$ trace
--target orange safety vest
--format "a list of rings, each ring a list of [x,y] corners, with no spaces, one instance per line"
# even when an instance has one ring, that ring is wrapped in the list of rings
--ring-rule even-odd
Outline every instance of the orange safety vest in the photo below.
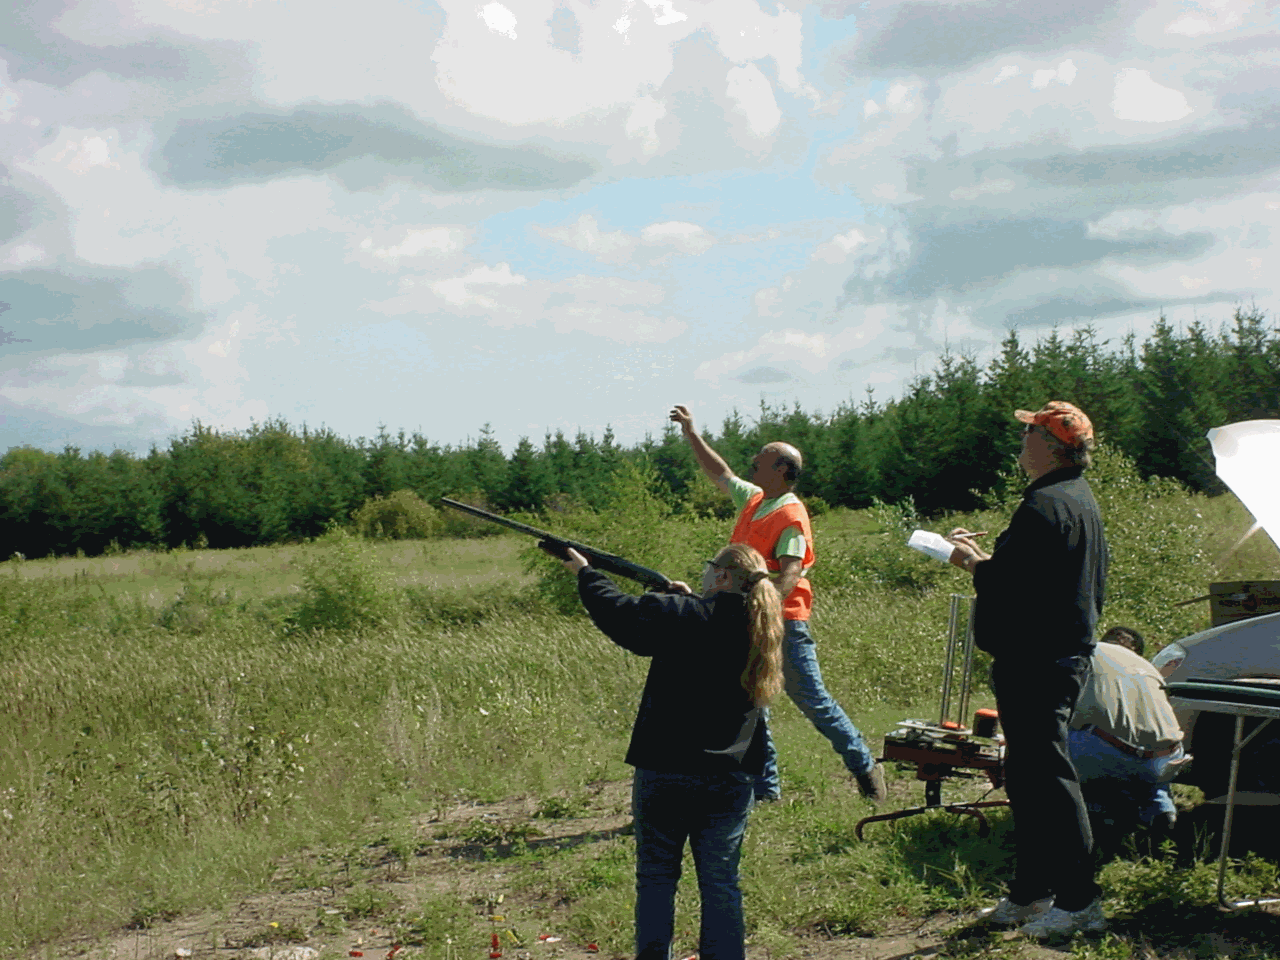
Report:
[[[762,554],[769,571],[775,573],[780,570],[780,563],[772,554],[781,535],[789,526],[799,526],[805,541],[805,556],[801,559],[806,570],[814,564],[813,540],[806,508],[800,503],[786,504],[758,520],[752,518],[765,497],[762,491],[753,495],[742,509],[730,538],[730,542],[747,544]],[[809,619],[812,605],[812,589],[808,579],[802,577],[788,596],[783,601],[783,619],[804,621]]]

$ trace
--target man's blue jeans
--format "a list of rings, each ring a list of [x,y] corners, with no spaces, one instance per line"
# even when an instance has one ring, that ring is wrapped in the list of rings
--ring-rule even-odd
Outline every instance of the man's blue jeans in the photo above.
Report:
[[[1129,804],[1140,820],[1149,826],[1158,816],[1177,812],[1168,784],[1162,781],[1165,768],[1171,763],[1182,758],[1184,753],[1181,746],[1167,756],[1143,760],[1127,753],[1088,730],[1071,729],[1068,736],[1071,757],[1082,787],[1098,785],[1099,781],[1105,781],[1110,792]]]
[[[839,704],[825,689],[813,639],[808,629],[807,621],[786,620],[783,644],[783,662],[786,693],[817,730],[829,740],[851,774],[858,775],[868,771],[877,763],[860,732],[852,723]],[[756,784],[756,798],[775,798],[781,793],[775,750],[771,735],[766,727],[765,742],[765,771]]]
[[[668,773],[636,768],[633,783],[633,809],[636,844],[636,900],[635,915],[637,960],[669,960],[674,930],[674,904],[686,839],[690,845],[696,869],[701,901],[700,960],[745,960],[745,929],[738,869],[742,842],[753,800],[753,776],[742,772],[699,775]]]

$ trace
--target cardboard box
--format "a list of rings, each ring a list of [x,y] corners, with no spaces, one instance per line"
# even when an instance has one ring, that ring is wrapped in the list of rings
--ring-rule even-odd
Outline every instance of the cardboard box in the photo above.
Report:
[[[1210,583],[1210,603],[1211,627],[1262,615],[1280,612],[1280,580]]]

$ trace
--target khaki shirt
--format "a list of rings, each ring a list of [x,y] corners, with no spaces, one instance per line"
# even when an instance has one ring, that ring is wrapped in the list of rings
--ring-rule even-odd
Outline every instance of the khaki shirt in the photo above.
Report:
[[[1082,691],[1070,724],[1073,729],[1096,726],[1106,733],[1136,747],[1153,750],[1171,746],[1181,741],[1183,737],[1164,689],[1164,680],[1156,669],[1142,657],[1117,644],[1098,643],[1092,656],[1090,679]]]

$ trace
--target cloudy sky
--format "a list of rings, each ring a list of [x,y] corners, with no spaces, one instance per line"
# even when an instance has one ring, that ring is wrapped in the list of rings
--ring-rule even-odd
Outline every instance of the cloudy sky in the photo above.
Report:
[[[885,401],[950,348],[986,359],[1012,326],[1030,338],[1091,323],[1106,337],[1144,336],[1161,309],[1176,322],[1227,320],[1235,304],[1252,301],[1275,316],[1280,263],[1280,67],[1276,4],[1257,0],[1148,0],[767,3],[742,0],[15,0],[0,16],[0,445],[149,448],[196,421],[234,429],[273,417],[369,437],[381,423],[456,445],[489,423],[506,450],[522,435],[613,429],[625,444],[661,430],[670,403],[685,402],[712,428],[734,407],[750,415],[762,400],[828,412],[872,389]]]

